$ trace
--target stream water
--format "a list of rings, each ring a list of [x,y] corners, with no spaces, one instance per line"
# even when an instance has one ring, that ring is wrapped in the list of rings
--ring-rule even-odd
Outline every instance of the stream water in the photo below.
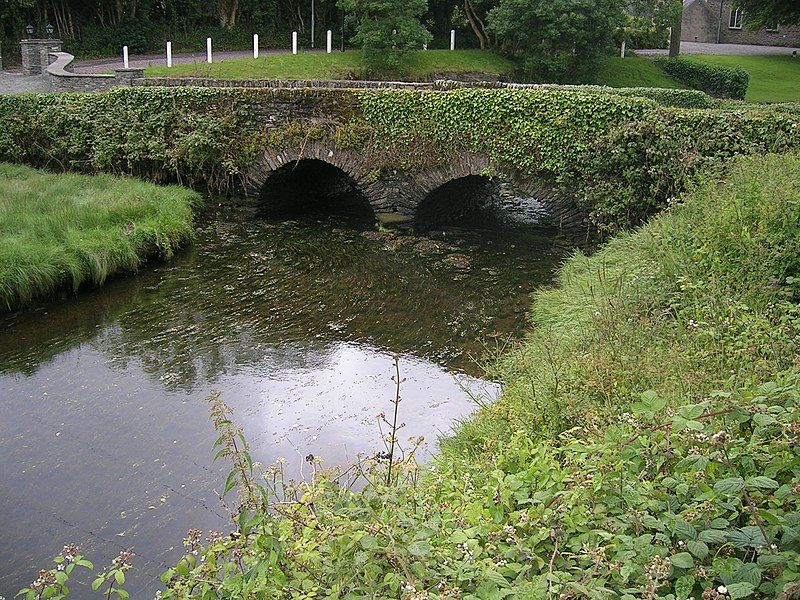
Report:
[[[205,398],[216,389],[233,408],[257,459],[267,465],[282,456],[292,477],[308,476],[307,453],[323,457],[326,465],[345,464],[358,453],[382,450],[374,415],[387,409],[394,392],[392,356],[399,355],[403,378],[401,417],[407,424],[403,436],[424,435],[428,452],[435,450],[436,440],[476,408],[470,394],[492,400],[499,386],[483,379],[479,359],[523,330],[531,292],[548,281],[570,246],[550,232],[527,228],[434,232],[422,237],[389,235],[336,218],[284,221],[264,219],[247,203],[228,203],[207,211],[200,220],[195,242],[170,262],[154,264],[138,274],[0,318],[0,596],[13,597],[67,543],[77,543],[99,568],[123,549],[137,553],[127,586],[133,598],[152,597],[160,574],[181,555],[181,540],[189,528],[229,530],[228,518],[215,493],[222,488],[227,465],[211,463],[213,438]]]

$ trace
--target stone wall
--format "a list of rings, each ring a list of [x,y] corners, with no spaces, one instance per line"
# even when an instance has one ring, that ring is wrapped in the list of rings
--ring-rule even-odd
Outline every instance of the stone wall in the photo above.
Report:
[[[143,69],[117,69],[114,74],[81,74],[72,72],[72,63],[75,57],[70,54],[63,52],[50,52],[49,57],[53,60],[44,71],[48,84],[49,90],[53,92],[97,92],[106,91],[115,87],[124,87],[133,85],[135,80],[143,78]]]

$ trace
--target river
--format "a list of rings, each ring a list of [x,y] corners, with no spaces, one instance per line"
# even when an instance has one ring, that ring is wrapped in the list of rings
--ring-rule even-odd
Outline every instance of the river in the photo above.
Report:
[[[500,392],[497,384],[482,380],[481,361],[524,330],[532,290],[551,281],[554,270],[571,246],[549,231],[527,227],[436,231],[421,236],[388,234],[361,223],[328,216],[289,221],[265,219],[251,203],[225,201],[208,208],[199,219],[196,241],[168,263],[154,263],[137,274],[0,317],[0,532],[0,596],[13,597],[67,543],[77,543],[99,569],[122,549],[137,553],[127,586],[133,598],[147,598],[159,587],[158,576],[179,557],[187,528],[229,530],[228,518],[216,495],[223,485],[226,465],[211,462],[213,438],[205,398],[216,389],[233,408],[257,459],[266,465],[283,456],[291,477],[308,476],[307,453],[322,457],[327,465],[345,464],[358,453],[382,450],[375,415],[387,409],[394,393],[392,356],[399,355],[403,383],[400,419],[407,423],[402,436],[425,436],[427,454],[435,450],[436,440],[476,408],[473,395],[490,402]],[[87,597],[86,591],[75,590],[75,598]]]

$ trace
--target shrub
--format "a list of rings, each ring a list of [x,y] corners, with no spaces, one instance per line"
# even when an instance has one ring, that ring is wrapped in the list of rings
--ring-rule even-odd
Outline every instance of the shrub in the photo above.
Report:
[[[355,22],[356,34],[352,40],[363,49],[367,74],[375,75],[401,72],[410,51],[419,49],[433,38],[419,20],[427,8],[426,0],[340,0],[340,5]]]
[[[678,58],[671,59],[660,58],[655,61],[665,72],[680,82],[692,88],[704,91],[715,97],[739,100],[745,100],[749,83],[749,73],[740,67],[733,68],[708,65]]]

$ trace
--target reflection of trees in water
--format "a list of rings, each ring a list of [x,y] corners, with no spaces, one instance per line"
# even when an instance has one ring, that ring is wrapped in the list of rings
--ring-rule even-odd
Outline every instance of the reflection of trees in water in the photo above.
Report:
[[[472,250],[473,266],[468,275],[445,265],[439,258],[425,258],[407,244],[386,251],[383,240],[368,239],[357,232],[320,225],[272,224],[223,215],[203,227],[193,248],[170,263],[83,295],[80,299],[47,307],[46,314],[35,313],[16,319],[11,333],[0,334],[0,344],[10,335],[22,336],[26,350],[0,357],[3,370],[31,372],[42,362],[86,340],[121,366],[134,359],[169,388],[183,388],[218,378],[235,367],[317,369],[329,362],[329,340],[368,340],[393,352],[412,352],[438,359],[452,366],[461,353],[479,353],[481,333],[491,328],[491,318],[515,315],[518,320],[527,308],[527,287],[546,280],[557,258],[553,255],[523,270],[507,268],[505,250]],[[509,330],[519,323],[504,323]]]

